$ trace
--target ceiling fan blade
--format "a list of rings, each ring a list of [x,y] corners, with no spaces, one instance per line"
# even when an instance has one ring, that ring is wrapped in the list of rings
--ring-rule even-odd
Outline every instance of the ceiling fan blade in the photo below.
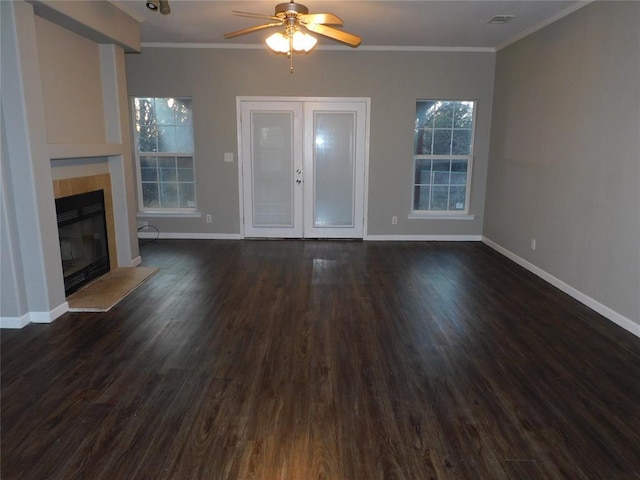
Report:
[[[224,38],[227,39],[231,38],[250,33],[264,29],[283,25],[282,22],[275,23],[265,24],[247,28],[237,31],[226,33],[224,34]]]
[[[254,18],[266,19],[282,21],[282,18],[270,15],[254,13],[249,12],[237,11],[232,11],[232,14],[239,16]]]
[[[305,24],[310,23],[316,24],[335,25],[342,26],[343,22],[340,18],[333,14],[329,13],[318,13],[316,14],[303,14],[298,17],[301,22]]]
[[[311,31],[333,39],[351,46],[356,47],[360,44],[362,40],[359,36],[330,27],[324,25],[311,23],[312,24],[306,24],[304,25],[307,29]]]

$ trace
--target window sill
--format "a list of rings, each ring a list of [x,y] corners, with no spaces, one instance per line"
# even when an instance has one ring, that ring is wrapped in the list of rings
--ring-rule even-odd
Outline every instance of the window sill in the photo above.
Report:
[[[453,213],[441,214],[419,213],[410,213],[407,218],[413,220],[432,220],[436,219],[445,220],[474,220],[476,216],[475,214],[457,214]]]
[[[202,213],[197,211],[180,212],[178,211],[143,211],[137,213],[137,218],[147,218],[154,217],[152,218],[164,217],[168,218],[172,217],[177,218],[198,218],[202,216]]]

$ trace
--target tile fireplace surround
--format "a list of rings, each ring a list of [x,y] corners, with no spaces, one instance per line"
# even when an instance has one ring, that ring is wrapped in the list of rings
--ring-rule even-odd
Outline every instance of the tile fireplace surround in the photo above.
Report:
[[[85,193],[97,190],[104,190],[105,212],[105,216],[109,254],[109,262],[111,270],[117,268],[117,249],[115,237],[115,227],[112,196],[111,179],[108,173],[64,179],[57,179],[53,181],[54,196],[56,199],[73,195]]]

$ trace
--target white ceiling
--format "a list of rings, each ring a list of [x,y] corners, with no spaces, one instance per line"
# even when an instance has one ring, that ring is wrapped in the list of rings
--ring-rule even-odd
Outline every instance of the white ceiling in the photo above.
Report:
[[[344,21],[344,30],[361,36],[363,40],[360,49],[436,49],[441,48],[498,49],[586,5],[589,1],[547,0],[473,0],[469,1],[447,0],[356,0],[300,0],[313,13],[334,13]],[[262,45],[265,38],[276,30],[267,29],[228,40],[222,34],[269,22],[258,19],[234,16],[231,11],[236,10],[270,15],[274,14],[275,5],[287,0],[261,0],[257,1],[231,0],[170,0],[171,14],[166,16],[146,8],[146,0],[114,0],[113,2],[141,21],[142,44],[210,44],[220,46]],[[318,35],[320,48],[351,48]],[[500,25],[488,24],[489,19],[497,15],[515,15],[509,23]]]

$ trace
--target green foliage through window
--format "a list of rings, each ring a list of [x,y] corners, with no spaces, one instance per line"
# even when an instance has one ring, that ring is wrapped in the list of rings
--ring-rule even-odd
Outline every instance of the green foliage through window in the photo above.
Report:
[[[468,191],[470,183],[470,169],[472,150],[475,102],[471,101],[452,101],[426,100],[416,102],[416,114],[414,134],[414,182],[412,211],[417,212],[468,212]]]
[[[135,145],[140,184],[141,210],[184,209],[194,210],[196,206],[195,199],[194,148],[191,98],[162,98],[134,97],[132,101]]]

